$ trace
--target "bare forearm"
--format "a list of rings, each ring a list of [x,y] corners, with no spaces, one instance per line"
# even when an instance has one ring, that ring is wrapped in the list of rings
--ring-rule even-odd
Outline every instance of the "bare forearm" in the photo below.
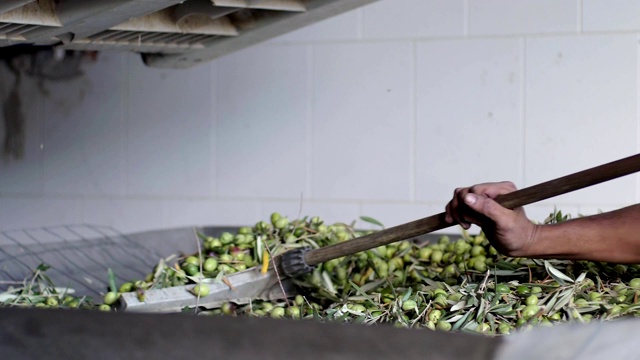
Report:
[[[580,260],[602,261],[618,263],[640,263],[640,204],[614,211],[576,219],[553,225],[541,225],[537,227],[534,240],[521,256],[543,258],[558,258]]]

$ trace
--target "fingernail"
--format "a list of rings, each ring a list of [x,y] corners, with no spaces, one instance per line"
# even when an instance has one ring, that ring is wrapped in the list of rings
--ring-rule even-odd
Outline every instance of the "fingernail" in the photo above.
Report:
[[[473,205],[477,200],[477,196],[476,196],[473,194],[467,194],[464,199],[465,203],[469,205]]]

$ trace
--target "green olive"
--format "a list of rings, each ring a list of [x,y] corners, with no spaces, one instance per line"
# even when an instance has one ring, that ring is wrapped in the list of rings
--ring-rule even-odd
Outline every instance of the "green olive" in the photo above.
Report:
[[[540,310],[540,308],[536,305],[528,305],[523,309],[522,313],[522,317],[527,320],[537,315]]]
[[[517,285],[516,291],[518,295],[526,295],[530,294],[531,290],[530,291],[529,287],[523,285],[519,285],[518,287]]]
[[[184,261],[183,265],[184,264],[191,264],[198,265],[199,267],[200,262],[198,258],[194,256],[188,256]]]
[[[281,215],[277,212],[273,212],[270,217],[271,223],[275,225],[275,221],[276,223],[281,217]]]
[[[629,281],[629,286],[634,289],[640,289],[640,278],[634,278]]]
[[[416,301],[412,300],[409,299],[409,300],[404,301],[402,305],[402,308],[404,311],[408,311],[413,310],[417,308],[417,304]]]
[[[432,253],[430,258],[432,263],[438,264],[442,260],[444,253],[443,255],[443,251],[439,250],[434,250]]]
[[[234,260],[232,256],[229,254],[223,254],[219,256],[219,261],[224,263],[228,263],[233,261]]]
[[[436,329],[443,331],[450,331],[452,327],[451,323],[445,321],[439,320],[436,325]]]
[[[285,309],[281,307],[276,307],[271,310],[270,315],[271,318],[282,318],[285,314]]]
[[[48,297],[45,302],[47,306],[54,307],[59,305],[59,302],[57,297]]]
[[[480,255],[486,255],[486,251],[485,251],[484,247],[483,247],[479,245],[474,245],[471,250],[471,252],[470,252],[472,257],[476,257]]]
[[[508,294],[510,293],[510,289],[508,285],[504,284],[498,284],[497,286],[496,284],[495,290],[496,294]]]
[[[531,294],[533,295],[528,296],[525,301],[526,305],[537,305],[539,300],[537,296],[535,294]]]
[[[611,315],[615,315],[620,314],[623,310],[623,308],[619,305],[615,305],[607,311]]]
[[[99,305],[98,309],[101,311],[111,311],[111,307],[109,305],[105,304],[100,304],[102,305]]]
[[[230,315],[234,314],[236,309],[236,305],[235,304],[230,302],[225,302],[227,303],[223,303],[220,309],[221,309],[222,313],[226,315]],[[284,314],[284,310],[283,308],[283,312]]]
[[[485,272],[487,269],[487,265],[484,261],[484,259],[481,261],[477,259],[476,260],[474,263],[474,266],[473,266],[475,270],[481,272]]]
[[[500,324],[498,327],[498,332],[501,334],[506,335],[510,333],[510,330],[513,328],[507,323],[500,323]]]
[[[295,306],[291,306],[286,309],[285,314],[290,317],[295,319],[299,319],[301,316],[301,311],[299,307],[294,305]]]
[[[222,245],[227,245],[232,243],[234,239],[234,235],[228,232],[223,232],[219,238],[219,239]]]
[[[121,293],[131,292],[133,289],[133,283],[129,282],[125,282],[120,286],[119,291]]]
[[[115,303],[118,299],[119,298],[119,294],[115,292],[107,292],[104,297],[103,302],[104,304],[111,305]]]
[[[191,290],[191,291],[195,296],[204,297],[208,295],[209,295],[210,291],[209,287],[207,285],[203,284],[196,284]]]
[[[420,260],[429,260],[433,251],[433,249],[428,247],[422,247],[424,248],[420,248],[418,257],[419,257]]]
[[[238,229],[238,233],[241,234],[245,235],[248,234],[252,234],[253,232],[251,228],[249,227],[241,227]]]
[[[285,217],[281,217],[274,223],[274,227],[281,230],[285,228],[289,225],[289,220]]]
[[[428,319],[429,321],[434,323],[435,324],[441,318],[442,314],[442,312],[441,311],[437,309],[434,309],[430,311],[428,315]]]
[[[183,267],[183,269],[187,275],[191,276],[195,276],[199,271],[199,266],[194,264],[190,264],[190,263]]]
[[[218,261],[214,258],[209,257],[211,258],[207,258],[203,264],[203,270],[208,272],[212,272],[215,271],[218,265]]]
[[[587,300],[582,298],[581,298],[574,300],[574,305],[577,307],[584,307],[589,305]]]

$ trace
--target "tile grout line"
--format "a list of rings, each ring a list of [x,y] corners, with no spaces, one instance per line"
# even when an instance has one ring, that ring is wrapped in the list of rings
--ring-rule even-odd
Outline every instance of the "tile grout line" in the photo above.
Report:
[[[465,38],[469,37],[470,29],[470,9],[469,11],[470,6],[469,1],[471,0],[464,0],[463,11],[463,36],[461,37]]]
[[[528,33],[527,32],[504,34],[487,34],[473,35],[465,34],[461,35],[439,36],[418,36],[412,37],[402,36],[386,38],[339,39],[327,40],[307,40],[283,41],[271,44],[277,46],[299,46],[303,44],[309,44],[313,45],[322,44],[368,44],[391,43],[402,41],[418,41],[431,42],[463,40],[467,39],[480,40],[511,39],[518,39],[524,37],[530,38],[534,37],[541,38],[568,37],[576,37],[580,38],[584,37],[610,35],[637,34],[640,29],[620,30],[605,30],[581,32],[573,31],[568,31]]]
[[[582,34],[583,24],[583,0],[577,0],[577,29],[576,29],[578,33]]]
[[[217,200],[220,194],[219,192],[220,176],[219,165],[220,161],[220,118],[221,120],[220,112],[221,114],[219,103],[220,105],[219,97],[221,92],[217,91],[215,93],[215,101],[216,107],[214,112],[216,121],[214,126],[215,130],[215,150],[216,152],[215,157],[216,169],[214,179],[215,182],[213,188],[213,198]],[[214,73],[216,82],[220,77],[220,65],[215,66]]]
[[[38,113],[40,129],[40,154],[39,158],[40,162],[39,167],[39,191],[42,196],[46,195],[45,194],[45,155],[46,139],[45,141],[46,128],[44,119],[45,107],[44,97],[40,96],[38,98]],[[18,80],[16,77],[16,81]]]
[[[410,169],[409,190],[410,200],[412,202],[416,202],[417,184],[417,105],[417,42],[412,40],[412,75],[410,81],[411,90],[410,99],[411,114],[412,118],[410,124],[410,157],[409,161]]]
[[[520,48],[521,56],[520,63],[521,85],[521,110],[521,124],[522,128],[521,130],[522,152],[521,157],[522,155],[521,174],[523,183],[518,185],[520,187],[524,187],[527,183],[526,159],[527,147],[526,137],[527,132],[526,100],[526,57],[527,53],[526,50],[527,40],[524,36],[521,40],[521,50]]]
[[[211,149],[214,153],[211,157],[210,163],[212,161],[210,172],[212,171],[213,173],[210,179],[213,183],[209,186],[210,196],[216,198],[218,194],[218,178],[219,168],[218,170],[219,138],[218,140],[220,118],[218,113],[219,105],[219,98],[218,100],[219,89],[216,85],[218,84],[218,72],[219,62],[216,61],[211,64],[210,72],[211,90],[211,97],[212,99],[210,107],[210,115],[214,123],[211,128],[214,133],[210,135],[210,141]]]
[[[364,38],[364,16],[363,11],[362,9],[358,9],[356,13],[356,18],[358,23],[357,26],[357,34],[356,36],[358,40],[360,40]]]
[[[307,198],[313,198],[313,165],[314,143],[313,131],[314,121],[315,100],[314,81],[315,64],[314,59],[315,52],[314,45],[310,44],[307,47],[307,60],[308,64],[307,75],[307,89],[308,93],[307,110],[307,120],[306,135],[307,139],[306,154],[307,159],[305,189],[307,193]]]
[[[640,154],[640,45],[640,36],[637,35],[635,44],[636,48],[636,152]],[[640,175],[636,174],[636,202],[640,202]]]
[[[125,56],[123,65],[126,70],[125,73],[125,78],[122,85],[124,89],[122,96],[123,106],[123,111],[121,121],[123,129],[123,134],[125,146],[123,146],[124,158],[123,168],[124,166],[123,177],[124,193],[127,198],[130,194],[129,189],[129,136],[130,96],[129,82],[130,74],[130,56]],[[86,201],[86,194],[85,196],[85,203]]]
[[[130,131],[130,125],[129,121],[130,115],[130,85],[129,81],[131,74],[131,67],[130,56],[125,57],[125,64],[127,77],[124,86],[123,96],[125,97],[125,102],[124,106],[125,108],[123,120],[125,143],[127,144],[124,146],[125,156],[125,193],[127,197],[131,195],[130,188],[130,176],[129,172],[130,166],[130,153],[129,149]]]

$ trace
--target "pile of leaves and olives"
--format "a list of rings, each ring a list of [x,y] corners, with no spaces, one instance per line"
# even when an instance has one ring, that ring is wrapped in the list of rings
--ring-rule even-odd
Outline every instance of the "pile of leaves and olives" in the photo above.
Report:
[[[640,266],[579,261],[541,260],[507,257],[499,254],[489,243],[483,234],[471,235],[464,231],[458,240],[443,235],[436,241],[402,241],[321,264],[310,274],[294,280],[300,291],[288,300],[272,301],[257,301],[244,305],[226,303],[215,309],[197,309],[200,315],[226,315],[318,320],[367,324],[390,323],[396,326],[446,331],[468,331],[486,334],[508,334],[516,329],[547,326],[562,322],[586,323],[640,315]],[[81,308],[113,311],[120,293],[135,291],[142,300],[146,290],[191,284],[194,296],[207,297],[210,288],[199,279],[208,278],[225,283],[227,275],[253,267],[266,265],[270,258],[291,249],[304,246],[318,248],[364,235],[371,231],[356,231],[352,225],[339,223],[327,225],[319,217],[305,218],[291,221],[275,212],[269,222],[260,221],[253,227],[242,227],[234,234],[227,232],[215,238],[199,234],[202,244],[200,251],[193,255],[163,259],[145,279],[128,282],[117,287],[111,270],[109,274],[109,289],[100,304],[87,297],[76,297],[65,289],[56,288],[45,274],[47,267],[43,264],[20,287],[12,287],[0,295],[0,306]],[[569,217],[554,211],[544,223],[564,222]],[[382,226],[376,219],[362,217],[363,221]]]

